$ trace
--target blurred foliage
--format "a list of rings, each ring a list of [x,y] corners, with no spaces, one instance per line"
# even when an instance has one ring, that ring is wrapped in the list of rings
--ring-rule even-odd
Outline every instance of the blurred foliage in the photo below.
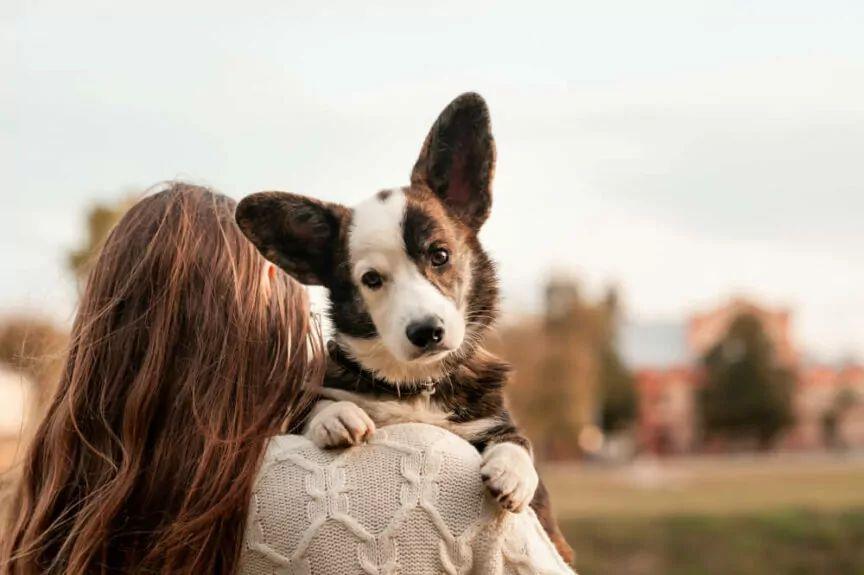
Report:
[[[604,431],[609,432],[620,431],[627,428],[637,417],[637,394],[632,375],[624,364],[611,340],[601,352],[601,371],[600,375],[601,397],[601,425]]]
[[[101,248],[114,226],[125,213],[137,200],[137,194],[129,193],[123,199],[113,202],[95,204],[88,211],[86,222],[86,237],[83,245],[69,253],[67,260],[68,266],[80,284],[85,280]]]
[[[633,379],[619,358],[615,345],[615,334],[618,318],[617,294],[611,289],[601,301],[590,301],[582,295],[576,282],[561,278],[551,280],[546,287],[546,308],[543,318],[526,318],[501,328],[494,349],[514,365],[515,371],[513,381],[509,388],[512,410],[541,455],[548,459],[567,459],[577,457],[582,453],[577,439],[586,426],[598,425],[607,430],[621,430],[631,424],[636,414],[636,397]]]
[[[802,510],[787,510],[751,515],[726,517],[698,516],[676,516],[650,519],[612,518],[566,521],[561,524],[564,533],[576,550],[576,568],[581,573],[596,575],[786,575],[801,574],[864,575],[864,510],[852,510],[845,512],[814,512]]]
[[[847,448],[839,431],[841,423],[849,411],[858,404],[859,399],[855,391],[850,387],[844,387],[837,392],[831,404],[826,411],[822,414],[821,423],[826,445],[828,449],[842,450]]]
[[[68,337],[67,333],[50,321],[39,318],[21,316],[5,318],[0,324],[0,362],[15,370],[24,374],[36,387],[36,400],[39,408],[44,406],[50,397],[59,378]]]
[[[25,375],[36,387],[37,409],[43,408],[53,393],[61,372],[68,339],[68,332],[46,318],[21,315],[0,319],[0,362]],[[67,263],[79,285],[83,284],[101,247],[116,223],[135,201],[135,194],[128,194],[119,201],[97,204],[89,209],[86,220],[85,243],[68,254]]]
[[[733,321],[726,334],[704,357],[704,384],[699,393],[699,404],[706,441],[721,440],[733,443],[752,442],[762,448],[770,447],[780,432],[793,423],[792,395],[794,388],[794,374],[777,364],[770,340],[758,318],[744,313]]]

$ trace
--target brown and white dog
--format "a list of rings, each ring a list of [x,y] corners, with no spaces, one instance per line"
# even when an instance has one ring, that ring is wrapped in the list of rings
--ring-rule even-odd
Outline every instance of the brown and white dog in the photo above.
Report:
[[[519,432],[507,409],[502,392],[510,371],[508,365],[484,349],[484,338],[497,313],[498,291],[494,266],[476,237],[491,210],[495,149],[487,105],[478,94],[469,93],[458,97],[441,113],[427,137],[412,172],[411,186],[381,191],[352,209],[288,193],[264,192],[248,196],[237,206],[237,224],[265,256],[305,285],[324,285],[329,291],[329,315],[334,328],[327,375],[320,398],[306,425],[306,434],[320,447],[337,447],[361,443],[380,425],[402,422],[425,422],[446,428],[469,441],[483,454],[482,480],[504,508],[519,513],[530,503],[565,560],[572,561],[572,553],[553,520],[546,491],[535,470],[529,441]]]

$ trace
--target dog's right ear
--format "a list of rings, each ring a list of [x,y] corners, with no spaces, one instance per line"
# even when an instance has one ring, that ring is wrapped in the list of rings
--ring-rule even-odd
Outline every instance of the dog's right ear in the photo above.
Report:
[[[427,136],[412,172],[411,179],[412,184],[425,186],[438,196],[455,215],[473,229],[478,231],[490,213],[492,199],[492,183],[494,172],[496,151],[491,129],[489,110],[483,98],[477,93],[465,93],[453,100],[441,113]]]
[[[327,285],[331,276],[341,228],[348,219],[348,209],[339,205],[326,203],[302,196],[281,192],[262,192],[245,197],[237,207],[235,217],[240,228],[266,258],[276,264],[301,283],[308,285]]]

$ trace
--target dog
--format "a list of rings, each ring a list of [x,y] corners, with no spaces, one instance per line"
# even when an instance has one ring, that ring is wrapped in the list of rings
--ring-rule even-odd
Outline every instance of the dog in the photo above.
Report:
[[[484,338],[497,315],[498,291],[494,264],[481,245],[477,235],[490,213],[496,152],[487,105],[480,95],[470,92],[457,97],[440,114],[426,138],[411,175],[410,186],[383,190],[351,209],[302,196],[280,192],[262,192],[244,198],[237,207],[236,220],[241,229],[263,255],[304,285],[321,285],[329,289],[329,316],[335,333],[328,345],[329,363],[320,398],[310,414],[304,433],[322,448],[360,444],[382,425],[403,422],[423,422],[443,427],[471,442],[482,455],[481,478],[503,508],[520,513],[530,504],[563,558],[572,563],[573,553],[553,519],[548,495],[535,470],[530,442],[517,428],[506,406],[503,393],[511,368],[484,348]]]

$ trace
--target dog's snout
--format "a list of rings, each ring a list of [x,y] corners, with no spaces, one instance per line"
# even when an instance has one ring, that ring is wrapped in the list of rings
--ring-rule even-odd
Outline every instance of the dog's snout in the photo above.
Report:
[[[435,347],[442,342],[445,332],[442,320],[437,317],[432,316],[410,323],[406,329],[406,335],[409,341],[415,346],[422,349],[427,349]]]

